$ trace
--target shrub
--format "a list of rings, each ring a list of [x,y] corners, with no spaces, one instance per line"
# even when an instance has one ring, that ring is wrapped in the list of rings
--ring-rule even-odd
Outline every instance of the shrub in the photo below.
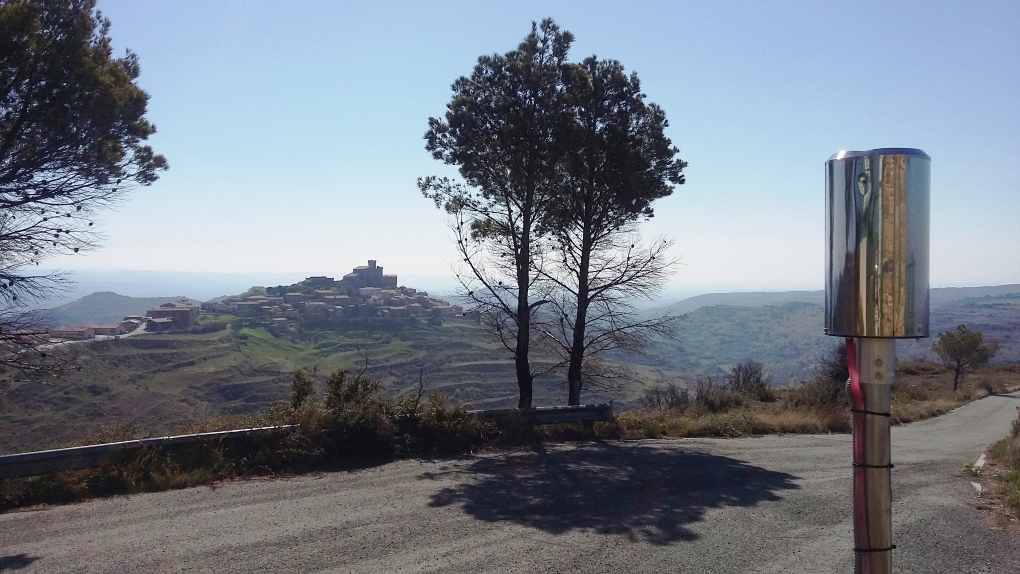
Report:
[[[935,364],[917,361],[904,361],[897,364],[897,372],[900,373],[910,375],[936,375],[942,372],[942,368]]]
[[[421,403],[417,416],[409,416],[403,421],[400,448],[417,454],[448,454],[469,452],[475,448],[487,442],[489,437],[493,435],[494,428],[491,423],[486,423],[473,414],[469,414],[465,404],[449,405],[447,396],[438,391],[434,391],[425,402]]]
[[[720,390],[711,395],[705,405],[709,411],[716,413],[727,411],[744,405],[745,395],[741,393],[724,391]]]
[[[700,405],[708,405],[712,400],[714,395],[718,393],[719,391],[714,380],[711,376],[700,376],[695,379],[695,390],[694,403]]]
[[[844,384],[849,377],[849,371],[846,352],[846,343],[843,339],[837,346],[830,350],[828,354],[822,356],[819,360],[819,364],[816,368],[816,378],[823,381],[836,383],[840,385]]]
[[[659,385],[646,390],[644,395],[640,401],[643,408],[654,410],[672,410],[683,412],[687,410],[691,404],[691,398],[687,389],[678,387],[675,383],[670,382],[664,385]]]
[[[714,413],[723,412],[741,406],[745,403],[745,395],[720,388],[711,376],[698,376],[694,382],[694,394],[688,406],[682,410],[677,409],[677,412],[690,412],[695,415],[703,415],[707,413]]]
[[[930,389],[924,386],[918,385],[907,384],[899,380],[895,380],[890,390],[893,399],[897,402],[916,402],[927,401],[933,399],[933,394]]]
[[[981,375],[977,381],[977,387],[983,390],[990,395],[995,395],[1003,393],[1006,389],[1004,384],[986,375]]]
[[[661,436],[663,431],[663,426],[659,421],[652,419],[647,419],[642,422],[641,429],[641,433],[644,438],[657,438]]]
[[[1005,505],[1016,517],[1020,518],[1020,408],[1018,408],[1018,418],[1012,423],[1010,435],[994,445],[992,449],[992,456],[1006,467],[1005,471],[996,477],[1000,481],[1002,490],[1006,498]]]
[[[726,381],[731,393],[737,393],[762,402],[770,402],[776,399],[770,385],[769,377],[763,364],[752,360],[748,360],[738,364],[727,374]]]
[[[841,382],[827,378],[819,377],[802,386],[789,389],[785,397],[786,402],[791,406],[830,405],[838,405],[845,402],[845,381]]]
[[[388,405],[380,396],[381,383],[360,375],[353,378],[348,378],[349,371],[345,369],[337,369],[327,378],[324,405],[337,419],[370,418],[386,413]]]
[[[310,371],[300,368],[294,371],[291,383],[291,391],[288,401],[292,408],[297,409],[301,407],[315,392],[316,382],[317,366]]]

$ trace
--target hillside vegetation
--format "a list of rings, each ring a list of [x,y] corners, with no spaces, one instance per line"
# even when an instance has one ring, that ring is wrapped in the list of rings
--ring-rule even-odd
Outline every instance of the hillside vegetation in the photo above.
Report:
[[[666,312],[679,315],[704,307],[719,305],[749,307],[778,306],[794,302],[824,305],[824,290],[810,291],[756,292],[714,293],[690,297],[669,305],[651,308],[644,312],[648,315],[660,315]],[[937,307],[969,299],[1020,293],[1020,284],[1010,284],[997,286],[936,288],[930,289],[930,306]]]
[[[774,385],[784,385],[795,378],[801,382],[810,381],[817,358],[838,344],[838,338],[826,336],[823,331],[824,309],[822,305],[803,301],[794,301],[775,305],[753,306],[716,305],[697,308],[687,313],[681,328],[681,340],[655,339],[644,354],[627,356],[617,355],[613,359],[651,368],[688,374],[722,375],[734,364],[750,359],[765,363],[771,371]],[[996,287],[945,289],[932,289],[930,312],[930,331],[933,336],[962,324],[983,334],[985,341],[997,341],[1000,349],[991,364],[1020,363],[1020,284]],[[936,361],[929,339],[897,341],[897,355],[902,360]],[[791,293],[723,294],[703,297],[710,301],[723,300],[768,302],[795,296],[812,299],[818,292],[795,292]]]
[[[366,374],[383,383],[382,394],[392,397],[407,392],[421,381],[426,389],[443,391],[453,402],[468,404],[473,408],[503,408],[516,404],[515,376],[508,352],[476,323],[458,319],[436,327],[350,332],[311,331],[277,338],[262,328],[229,329],[206,334],[160,334],[74,345],[85,353],[78,364],[83,369],[65,372],[62,379],[39,379],[14,373],[0,373],[0,454],[70,444],[105,426],[121,423],[138,426],[145,435],[164,434],[203,420],[258,412],[286,396],[288,379],[295,368],[319,366],[321,373],[342,367],[360,369],[368,362]],[[609,358],[622,376],[614,387],[583,391],[582,403],[615,400],[617,413],[640,407],[646,390],[665,383],[693,389],[697,376],[711,375],[719,379],[729,367],[750,358],[767,364],[774,385],[784,386],[794,377],[803,383],[813,379],[819,358],[833,348],[838,340],[822,335],[822,307],[806,302],[790,302],[779,306],[745,307],[718,305],[696,309],[683,320],[680,341],[655,340],[645,354],[616,354]],[[999,342],[999,352],[991,365],[1020,362],[1020,293],[997,293],[953,299],[951,303],[931,307],[932,334],[964,324]],[[561,375],[549,374],[536,380],[536,405],[564,405],[566,397]],[[902,360],[921,359],[935,361],[930,351],[931,338],[918,341],[900,341],[898,354]],[[230,316],[202,315],[202,323],[233,320]],[[974,294],[973,290],[959,290],[953,294]],[[969,379],[966,385],[978,384],[979,379]]]
[[[147,311],[164,303],[180,301],[187,298],[182,296],[143,298],[129,297],[106,291],[108,292],[96,292],[70,303],[42,311],[42,314],[56,325],[77,325],[95,323],[114,323],[119,322],[127,315],[144,315]]]
[[[733,391],[723,382],[700,376],[692,389],[678,389],[667,384],[649,389],[643,401],[643,408],[625,413],[618,417],[622,435],[630,438],[689,437],[713,436],[730,437],[760,434],[850,432],[851,416],[846,400],[843,383],[819,378],[808,383],[781,389]],[[993,394],[1000,394],[1020,389],[1020,369],[1015,365],[1001,365],[971,374],[966,385],[957,392],[953,392],[953,377],[940,364],[905,362],[898,366],[891,392],[891,420],[893,424],[909,423],[940,415],[974,400]]]
[[[311,332],[301,336],[278,338],[261,328],[228,329],[206,334],[155,334],[74,345],[85,354],[77,362],[82,369],[62,373],[62,379],[40,379],[14,373],[0,374],[0,454],[53,447],[73,443],[105,426],[120,424],[137,426],[147,435],[165,434],[208,419],[256,413],[285,397],[293,369],[317,366],[324,373],[341,367],[361,369],[368,362],[366,375],[382,382],[385,396],[401,395],[421,382],[429,391],[440,390],[456,402],[479,408],[511,407],[516,401],[513,365],[506,351],[474,322],[449,320],[441,328],[380,332]],[[563,404],[564,398],[559,380],[548,377],[536,382],[538,404]],[[202,316],[202,322],[230,320],[230,316]]]

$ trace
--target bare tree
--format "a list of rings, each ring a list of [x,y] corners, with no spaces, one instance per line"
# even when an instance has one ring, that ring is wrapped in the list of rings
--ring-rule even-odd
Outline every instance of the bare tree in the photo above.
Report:
[[[731,392],[743,394],[757,400],[770,401],[774,399],[774,395],[771,389],[771,378],[766,367],[763,363],[752,360],[745,360],[732,368],[725,378]]]
[[[567,368],[569,391],[568,404],[579,405],[581,391],[587,388],[607,388],[622,376],[598,358],[614,349],[640,353],[652,335],[675,339],[679,317],[668,314],[657,316],[643,315],[635,307],[633,302],[655,298],[672,273],[678,261],[666,255],[673,242],[659,237],[649,245],[642,245],[637,235],[621,235],[608,237],[588,253],[585,273],[580,273],[579,258],[570,249],[549,249],[547,256],[537,260],[544,281],[556,287],[550,297],[556,317],[540,323],[545,340],[558,354]],[[550,259],[554,256],[567,257],[566,261]]]

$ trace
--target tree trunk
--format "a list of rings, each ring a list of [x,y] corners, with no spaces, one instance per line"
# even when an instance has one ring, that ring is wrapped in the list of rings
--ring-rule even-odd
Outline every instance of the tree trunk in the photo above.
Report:
[[[576,305],[576,314],[574,323],[572,343],[569,355],[568,378],[568,406],[580,405],[580,395],[582,380],[582,368],[585,351],[585,342],[587,311],[590,304],[589,295],[589,277],[591,249],[590,234],[586,226],[582,238],[578,274],[578,287]]]
[[[569,353],[568,380],[568,387],[569,391],[568,404],[572,406],[580,404],[580,395],[582,379],[582,367],[585,348],[584,341],[586,330],[586,317],[589,304],[587,282],[581,283],[578,291],[576,315],[574,324],[572,345]],[[587,276],[587,261],[582,258],[581,265],[585,272],[583,276]]]
[[[527,356],[526,343],[525,344],[524,356],[518,355],[515,360],[517,377],[519,389],[519,398],[518,409],[532,408],[533,390],[533,378]],[[519,354],[521,351],[522,341],[519,337],[517,347]]]
[[[569,355],[570,359],[568,369],[568,405],[575,406],[580,404],[580,397],[582,378],[582,363],[584,352],[584,322],[586,313],[579,310],[577,314],[577,322],[575,325],[571,350]]]
[[[518,277],[518,296],[517,311],[518,317],[517,324],[518,328],[515,352],[515,360],[516,372],[519,388],[519,401],[518,408],[531,408],[533,395],[533,377],[530,367],[529,357],[530,337],[530,308],[528,298],[528,277],[525,273],[524,278]]]
[[[958,390],[958,386],[959,382],[962,372],[962,368],[958,365],[954,372],[954,385],[953,389],[954,393]]]
[[[532,408],[533,388],[533,375],[530,369],[529,353],[530,343],[530,310],[529,298],[530,276],[530,228],[532,223],[531,212],[534,192],[533,184],[528,182],[528,195],[525,201],[523,211],[521,241],[516,266],[518,289],[517,314],[517,333],[515,353],[515,364],[519,390],[519,409]]]

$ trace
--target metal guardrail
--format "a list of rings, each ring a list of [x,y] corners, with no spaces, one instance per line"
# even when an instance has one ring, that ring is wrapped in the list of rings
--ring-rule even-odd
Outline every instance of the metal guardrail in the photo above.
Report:
[[[298,425],[277,426],[172,436],[146,438],[127,441],[7,455],[0,455],[0,479],[15,478],[39,475],[53,472],[98,467],[117,454],[150,446],[168,446],[202,442],[211,442],[293,429]],[[532,425],[540,425],[575,422],[612,421],[614,417],[613,404],[609,403],[576,406],[542,407],[527,409],[496,409],[467,411],[486,420],[517,417]]]
[[[468,412],[487,420],[519,416],[531,424],[538,425],[578,422],[610,421],[614,420],[613,402],[599,404],[572,406],[540,407],[525,409],[498,409],[471,411]]]
[[[292,429],[297,425],[285,425],[183,435],[146,438],[126,441],[6,455],[0,456],[0,479],[24,477],[45,474],[57,471],[99,467],[116,454],[151,446],[167,446],[201,442],[213,442],[219,440],[266,434],[276,431]]]

